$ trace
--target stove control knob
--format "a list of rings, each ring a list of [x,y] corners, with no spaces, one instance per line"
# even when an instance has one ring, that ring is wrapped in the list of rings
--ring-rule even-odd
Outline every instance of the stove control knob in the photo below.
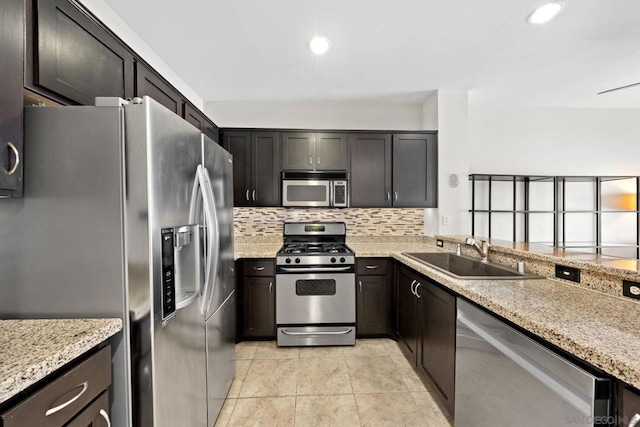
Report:
[[[330,260],[331,263],[335,263],[336,262],[336,258],[334,257],[333,256]]]
[[[296,258],[295,261],[295,263],[299,263],[298,264],[301,262],[300,258]]]
[[[292,263],[291,262],[291,258],[288,258],[284,261],[288,264]]]
[[[346,261],[344,257],[341,257],[340,260],[341,263],[344,263]]]

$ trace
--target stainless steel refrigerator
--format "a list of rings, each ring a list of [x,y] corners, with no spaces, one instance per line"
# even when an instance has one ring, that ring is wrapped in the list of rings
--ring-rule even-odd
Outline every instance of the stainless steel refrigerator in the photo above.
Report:
[[[98,98],[95,106],[29,107],[25,113],[25,198],[0,201],[0,314],[3,318],[118,317],[123,320],[124,332],[113,341],[113,382],[110,394],[113,426],[213,426],[235,373],[235,291],[233,266],[232,159],[228,153],[181,118],[146,96],[129,103],[116,98]]]

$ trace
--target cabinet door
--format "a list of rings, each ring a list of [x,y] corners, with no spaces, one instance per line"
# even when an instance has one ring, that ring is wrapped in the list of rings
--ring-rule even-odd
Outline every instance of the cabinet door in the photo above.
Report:
[[[251,194],[251,178],[250,174],[251,148],[251,132],[231,131],[223,133],[223,146],[227,151],[233,155],[233,173],[234,207],[242,207],[251,206],[250,196]]]
[[[34,15],[37,35],[33,54],[34,58],[29,58],[27,63],[32,62],[34,85],[60,95],[74,102],[85,105],[93,105],[95,96],[104,96],[131,97],[133,90],[133,57],[119,41],[67,0],[38,0]]]
[[[318,133],[316,136],[315,161],[315,166],[316,170],[344,171],[348,170],[349,165],[348,158],[347,135],[340,133]]]
[[[3,76],[0,80],[0,196],[22,196],[23,169],[22,165],[23,155],[23,56],[24,16],[24,0],[1,0],[0,5],[0,72]]]
[[[302,133],[284,132],[281,134],[282,142],[282,168],[285,170],[290,170],[313,171],[315,167],[314,157],[315,157],[315,133]]]
[[[66,427],[106,427],[111,424],[109,416],[109,405],[108,392],[104,392],[93,402],[79,413]]]
[[[205,117],[196,109],[185,102],[184,106],[184,110],[183,117],[186,121],[190,123],[199,130],[202,131],[204,130]]]
[[[421,298],[421,315],[419,365],[420,369],[429,376],[434,383],[449,413],[453,415],[454,395],[456,304],[456,300],[453,295],[421,277],[420,284],[416,292]]]
[[[390,305],[389,290],[389,281],[387,275],[380,275],[376,276],[358,276],[357,291],[357,320],[356,329],[359,336],[374,336],[387,335],[389,332]]]
[[[402,350],[409,359],[415,364],[417,360],[417,328],[418,324],[417,320],[417,299],[411,291],[413,285],[417,280],[417,276],[406,269],[401,268],[398,270],[397,281],[397,333],[400,340]]]
[[[243,280],[243,323],[244,327],[243,336],[246,338],[271,338],[275,337],[275,286],[273,277],[253,277],[245,276]]]
[[[350,136],[349,142],[350,158],[350,207],[382,207],[391,206],[391,134],[357,134]]]
[[[435,134],[395,134],[393,138],[393,206],[400,207],[437,207],[437,140]]]
[[[149,96],[173,112],[181,116],[183,112],[183,103],[182,96],[161,77],[142,63],[136,61],[136,82],[135,97]]]
[[[275,207],[280,205],[280,187],[281,189],[280,176],[279,136],[279,132],[254,132],[251,136],[252,145],[251,150],[252,189],[251,193],[252,205],[262,207]]]
[[[622,393],[622,426],[629,426],[634,418],[635,416],[640,417],[640,394],[628,388],[623,388]]]
[[[205,119],[203,131],[204,134],[217,143],[220,144],[219,128],[210,120],[205,117]]]

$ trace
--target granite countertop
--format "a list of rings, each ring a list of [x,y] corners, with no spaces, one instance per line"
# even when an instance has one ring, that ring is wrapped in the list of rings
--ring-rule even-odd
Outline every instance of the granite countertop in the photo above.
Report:
[[[534,334],[636,388],[640,388],[640,318],[640,304],[629,299],[609,295],[555,279],[501,280],[466,280],[454,278],[402,254],[402,252],[437,252],[443,250],[431,244],[436,240],[427,238],[393,239],[378,236],[347,241],[348,246],[355,251],[357,257],[391,257],[421,273],[457,293],[518,325]],[[236,245],[236,257],[273,258],[281,244],[249,244]]]
[[[0,404],[1,404],[25,389],[70,362],[122,330],[122,319],[23,319],[25,320],[0,320]]]

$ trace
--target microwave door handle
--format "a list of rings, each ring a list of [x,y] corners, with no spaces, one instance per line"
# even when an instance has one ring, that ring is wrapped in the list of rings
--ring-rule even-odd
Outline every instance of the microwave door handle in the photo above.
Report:
[[[331,180],[329,182],[329,205],[330,207],[334,205],[334,201],[335,197],[334,198],[335,188],[334,182],[335,181]]]

